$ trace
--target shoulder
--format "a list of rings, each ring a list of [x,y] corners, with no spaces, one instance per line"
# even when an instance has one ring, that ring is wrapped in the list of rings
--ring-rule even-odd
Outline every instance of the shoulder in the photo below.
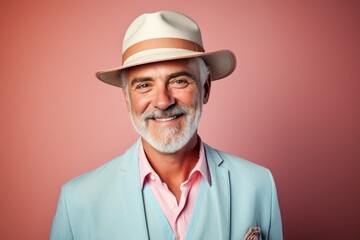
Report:
[[[207,158],[209,158],[213,161],[214,161],[220,166],[225,167],[230,169],[228,170],[235,169],[235,170],[248,171],[266,172],[269,170],[268,169],[264,167],[250,161],[226,152],[213,148],[206,144],[204,144],[206,150]]]
[[[126,173],[133,172],[136,167],[137,163],[136,159],[137,157],[137,144],[135,144],[127,150],[123,155],[116,157],[106,163],[95,169],[76,177],[65,183],[62,190],[66,192],[66,195],[76,196],[79,195],[83,196],[106,191],[115,186],[113,186],[115,182],[121,181],[122,178]]]
[[[206,148],[208,162],[211,161],[215,161],[216,165],[229,171],[230,178],[236,181],[240,181],[244,183],[248,183],[252,185],[256,184],[260,186],[270,186],[273,181],[272,175],[269,169],[245,159],[239,157],[225,152],[220,150],[215,149],[205,144],[205,150]]]
[[[82,174],[72,179],[65,183],[65,187],[70,188],[75,188],[86,185],[92,185],[99,181],[100,180],[104,181],[114,175],[120,167],[121,162],[123,158],[123,156],[118,156],[102,165],[97,168]]]

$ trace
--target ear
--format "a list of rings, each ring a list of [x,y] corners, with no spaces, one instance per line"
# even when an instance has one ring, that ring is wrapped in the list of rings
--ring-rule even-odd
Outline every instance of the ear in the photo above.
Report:
[[[209,74],[208,78],[204,84],[203,88],[204,92],[203,104],[206,104],[208,102],[210,94],[211,86],[211,81],[210,76]]]
[[[126,103],[127,109],[130,113],[130,102],[129,97],[127,91],[123,88],[122,87],[122,92]]]

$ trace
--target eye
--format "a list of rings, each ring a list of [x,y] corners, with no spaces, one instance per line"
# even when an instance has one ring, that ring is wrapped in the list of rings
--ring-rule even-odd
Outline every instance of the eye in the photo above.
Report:
[[[151,87],[151,84],[146,82],[142,82],[144,83],[140,83],[136,85],[135,84],[135,89],[137,92],[144,93],[150,91]]]
[[[149,87],[149,84],[147,83],[143,83],[138,85],[137,84],[136,89],[141,89]]]
[[[179,79],[175,79],[171,81],[171,86],[175,88],[183,88],[187,87],[190,83],[191,82],[187,79],[183,78]]]

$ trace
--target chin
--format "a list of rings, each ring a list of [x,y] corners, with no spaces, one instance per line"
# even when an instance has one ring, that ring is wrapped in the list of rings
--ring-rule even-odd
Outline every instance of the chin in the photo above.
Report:
[[[188,143],[190,139],[187,137],[181,136],[175,137],[173,136],[165,138],[155,139],[151,137],[149,138],[145,136],[142,136],[153,148],[160,152],[165,153],[170,153],[168,154],[174,153],[180,150]]]
[[[160,152],[169,154],[174,153],[180,150],[185,147],[196,133],[196,128],[192,129],[188,129],[180,133],[176,133],[176,131],[171,131],[171,129],[167,129],[169,130],[165,133],[159,134],[158,133],[156,137],[151,134],[148,132],[141,134],[140,134],[145,141],[155,149]]]

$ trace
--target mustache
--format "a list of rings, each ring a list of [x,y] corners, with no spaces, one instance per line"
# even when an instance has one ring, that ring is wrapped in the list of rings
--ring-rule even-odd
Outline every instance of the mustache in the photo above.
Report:
[[[156,109],[148,109],[143,112],[141,116],[141,119],[145,121],[149,119],[160,118],[169,118],[167,117],[177,116],[190,113],[187,107],[176,104],[177,105],[173,105],[168,108],[164,110]]]

